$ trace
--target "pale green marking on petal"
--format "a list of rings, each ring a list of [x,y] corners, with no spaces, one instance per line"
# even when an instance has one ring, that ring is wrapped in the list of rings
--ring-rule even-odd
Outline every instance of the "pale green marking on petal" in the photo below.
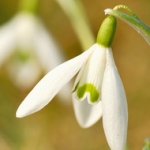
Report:
[[[90,96],[90,101],[93,103],[98,101],[100,94],[94,85],[90,83],[85,83],[87,84],[82,85],[84,86],[78,87],[77,91],[77,95],[79,99],[82,98],[83,98],[84,94],[87,92],[89,92]]]
[[[79,83],[79,81],[75,86],[73,90],[72,89],[72,93],[76,91],[78,87]]]

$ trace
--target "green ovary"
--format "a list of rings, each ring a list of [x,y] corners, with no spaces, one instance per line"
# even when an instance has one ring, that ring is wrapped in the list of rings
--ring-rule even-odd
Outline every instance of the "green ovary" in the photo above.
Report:
[[[79,98],[83,98],[83,97],[86,92],[89,92],[90,96],[90,101],[93,103],[98,101],[100,94],[94,85],[90,83],[87,83],[83,85],[84,86],[78,87],[77,92],[78,99]]]

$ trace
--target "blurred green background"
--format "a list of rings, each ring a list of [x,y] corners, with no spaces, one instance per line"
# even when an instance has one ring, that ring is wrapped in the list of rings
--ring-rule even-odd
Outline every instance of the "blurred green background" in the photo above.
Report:
[[[20,90],[13,84],[8,75],[5,64],[0,70],[0,150],[99,150],[97,149],[105,150],[109,150],[109,148],[104,133],[101,120],[89,129],[82,129],[76,121],[71,103],[66,105],[57,100],[57,97],[48,105],[40,111],[30,116],[20,119],[19,119],[14,116],[19,105],[31,89],[24,91]],[[150,47],[141,36],[130,27],[122,21],[118,20],[118,26],[114,42],[112,47],[116,64],[124,85],[127,97],[129,114],[128,135],[127,143],[130,150],[138,150],[142,149],[143,142],[146,137],[150,137]],[[63,49],[68,59],[70,59],[82,52],[82,50],[78,39],[73,29],[69,20],[55,0],[41,0],[38,11],[38,15],[42,20],[47,28],[52,34],[56,40]],[[150,26],[150,0],[112,0],[114,1],[107,0],[103,1],[99,0],[81,0],[84,6],[87,14],[92,31],[96,37],[100,24],[105,17],[103,9],[112,8],[117,5],[122,4],[129,6],[135,11],[139,18],[149,26]],[[18,0],[0,0],[0,25],[8,21],[17,13],[18,7]]]

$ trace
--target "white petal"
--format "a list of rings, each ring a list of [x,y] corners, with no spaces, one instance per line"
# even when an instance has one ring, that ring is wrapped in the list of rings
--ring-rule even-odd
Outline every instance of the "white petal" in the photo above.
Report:
[[[36,54],[38,58],[40,63],[44,69],[46,73],[50,70],[54,68],[65,61],[66,60],[62,51],[62,50],[57,44],[54,40],[53,38],[44,27],[40,20],[39,21],[39,26],[38,30],[35,34],[34,41],[34,46],[35,54]],[[64,86],[58,94],[59,100],[66,104],[70,102],[71,96],[70,89],[72,88],[72,84],[70,82]]]
[[[37,31],[38,33],[38,20],[35,16],[28,13],[21,13],[17,14],[13,20],[14,29],[16,29],[17,33],[17,46],[22,49],[33,49],[33,42],[34,42],[33,40],[36,33]]]
[[[91,83],[96,86],[96,88],[101,90],[101,86],[104,72],[106,63],[105,56],[106,58],[106,52],[105,48],[97,44],[94,50],[87,63],[86,64],[84,69],[85,69],[82,75],[82,79],[80,79],[80,83],[78,84],[82,85],[86,83]]]
[[[65,61],[65,58],[61,48],[58,45],[54,40],[52,36],[50,34],[49,35],[47,30],[46,30],[41,22],[40,21],[38,25],[39,29],[38,27],[38,31],[39,32],[35,33],[34,42],[34,49],[37,56],[43,67],[46,71],[46,72],[57,66]]]
[[[80,89],[87,84],[92,85],[94,89],[89,92],[85,87],[85,91],[82,90],[83,94],[84,94],[83,97],[80,97],[80,100],[82,100],[86,98],[87,97],[88,102],[94,104],[92,103],[97,103],[98,101],[101,97],[101,90],[103,77],[106,63],[106,52],[105,48],[97,44],[95,44],[94,50],[92,54],[89,59],[85,65],[80,71],[76,80],[74,87],[76,87],[77,84],[79,84],[75,92],[77,98],[79,99],[79,98],[78,94]],[[97,96],[94,100],[91,98],[94,92],[98,93],[97,94]]]
[[[82,100],[84,101],[79,101],[79,100],[75,98],[75,94],[72,95],[73,100],[73,104],[76,118],[80,126],[84,128],[87,128],[93,125],[94,124],[101,118],[102,114],[102,107],[101,102],[100,100],[97,104],[93,105],[89,104],[87,100],[88,99]]]
[[[111,150],[124,150],[126,142],[127,130],[127,119],[128,121],[127,106],[126,97],[122,83],[113,59],[112,53],[111,49],[107,49],[106,62],[107,60],[106,69],[104,74],[104,78],[102,88],[102,101],[103,121],[103,125],[106,137]]]
[[[16,45],[17,40],[16,39],[16,33],[11,23],[10,22],[6,24],[5,24],[1,27],[0,28],[0,65],[2,65],[2,64],[12,53]]]
[[[39,66],[38,67],[38,63],[33,59],[31,59],[23,63],[20,61],[12,61],[7,67],[9,74],[10,77],[14,83],[18,88],[22,90],[26,90],[32,87],[36,84],[41,74],[41,70]]]
[[[19,107],[16,114],[17,117],[23,117],[33,113],[41,109],[51,101],[52,99],[69,80],[75,75],[86,61],[90,54],[91,54],[92,50],[87,50],[87,51],[77,57],[66,62],[60,65],[48,73],[34,88],[25,99]]]

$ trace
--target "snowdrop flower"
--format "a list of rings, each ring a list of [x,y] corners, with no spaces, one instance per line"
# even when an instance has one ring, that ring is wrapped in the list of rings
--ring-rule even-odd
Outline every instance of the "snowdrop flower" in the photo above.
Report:
[[[85,128],[92,126],[95,123],[102,117],[103,119],[103,125],[106,137],[111,150],[122,150],[125,148],[127,132],[127,122],[128,118],[127,111],[127,106],[126,97],[123,86],[114,61],[112,51],[110,47],[114,37],[116,26],[116,19],[112,16],[108,16],[103,22],[100,28],[97,39],[97,43],[92,46],[86,51],[80,55],[58,66],[47,74],[33,89],[25,99],[19,107],[17,111],[16,116],[20,118],[31,114],[38,111],[48,104],[58,92],[62,89],[64,85],[68,82],[78,73],[72,92],[72,98],[76,117],[80,125]]]
[[[64,61],[62,53],[61,53],[59,48],[56,44],[53,39],[48,33],[48,32],[44,27],[42,23],[36,16],[26,12],[22,12],[18,14],[13,18],[13,19],[4,25],[0,28],[0,66],[14,54],[16,49],[16,53],[17,55],[21,55],[27,58],[26,61],[22,61],[23,63],[21,64],[25,64],[25,69],[28,63],[31,67],[33,63],[31,62],[37,58],[40,62],[40,64],[45,71],[46,72],[58,65]],[[37,65],[33,65],[36,69],[37,68],[38,64]],[[19,63],[19,58],[18,61]],[[27,62],[26,64],[24,63]]]
[[[2,66],[8,59],[12,60],[10,64],[7,67],[9,74],[12,79],[12,80],[17,87],[24,90],[24,89],[28,89],[32,87],[38,80],[42,72],[43,71],[47,73],[49,71],[53,68],[65,61],[65,58],[59,47],[56,43],[51,35],[49,35],[43,24],[39,18],[32,14],[27,12],[20,12],[15,16],[7,23],[0,27],[0,66]],[[68,92],[71,86],[71,84],[67,84],[61,91],[58,96],[59,96],[60,100],[63,98],[67,101],[71,96]]]
[[[52,36],[48,32],[45,28],[42,22],[36,15],[37,9],[39,5],[39,0],[19,0],[19,12],[7,23],[0,27],[0,67],[8,60],[9,64],[6,67],[12,80],[19,89],[28,89],[35,85],[39,79],[42,73],[46,73],[58,65],[65,61],[65,57],[61,51],[61,49],[54,40]],[[72,84],[67,84],[58,94],[60,100],[64,99],[63,102],[68,104],[68,100],[71,98],[71,94],[68,92]]]

